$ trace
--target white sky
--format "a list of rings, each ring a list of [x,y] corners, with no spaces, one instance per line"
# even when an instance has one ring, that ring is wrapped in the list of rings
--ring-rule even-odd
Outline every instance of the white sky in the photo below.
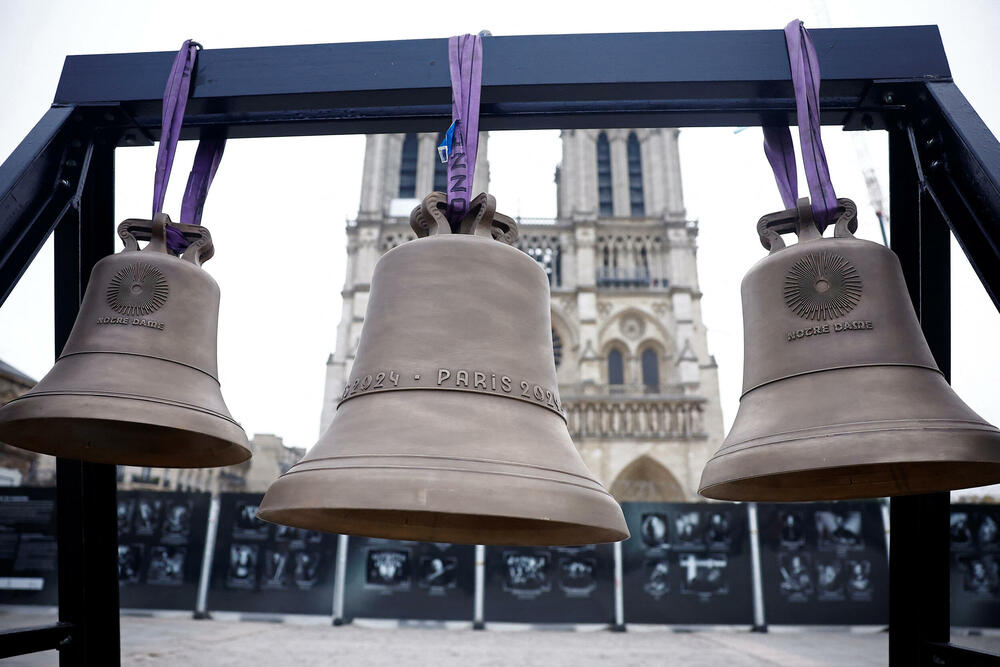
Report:
[[[218,254],[205,266],[223,288],[218,355],[223,392],[232,413],[249,433],[276,433],[292,446],[310,447],[317,438],[326,360],[334,346],[345,260],[344,221],[357,212],[363,149],[361,136],[230,141],[206,208],[204,222],[212,232]],[[208,48],[441,37],[486,29],[497,35],[678,30],[779,29],[796,16],[817,28],[821,2],[757,2],[522,2],[453,4],[401,2],[222,2],[89,0],[0,0],[0,77],[5,91],[0,119],[0,159],[9,154],[51,103],[65,54],[176,50],[185,37],[196,38]],[[741,384],[742,350],[739,286],[744,271],[764,254],[753,232],[758,216],[782,207],[755,127],[736,134],[732,129],[683,130],[681,152],[687,210],[700,224],[699,268],[710,347],[719,362],[723,406],[727,427],[736,413]],[[1000,131],[1000,95],[996,88],[1000,2],[901,0],[879,1],[829,2],[825,10],[837,27],[920,24],[939,24],[956,82],[994,132]],[[1000,319],[957,246],[953,246],[953,384],[966,401],[988,421],[1000,423],[1000,395],[994,387],[1000,364]],[[493,193],[502,212],[527,216],[555,216],[553,171],[561,156],[557,132],[546,132],[493,132],[489,144]],[[46,246],[0,311],[0,358],[40,379],[53,362],[51,246]],[[878,227],[869,207],[854,142],[837,128],[825,128],[824,137],[837,195],[854,198],[860,207],[861,236],[879,241]],[[155,147],[118,150],[116,220],[149,216]],[[179,150],[165,210],[176,215],[195,145],[186,141]],[[864,137],[888,195],[885,134],[873,133]]]

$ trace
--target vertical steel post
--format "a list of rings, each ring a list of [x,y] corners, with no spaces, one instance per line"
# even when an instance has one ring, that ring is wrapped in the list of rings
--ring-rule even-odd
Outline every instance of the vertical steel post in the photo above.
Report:
[[[614,611],[615,615],[612,630],[619,632],[626,631],[624,616],[623,577],[622,548],[622,542],[615,542],[613,545],[614,561]]]
[[[895,557],[890,560],[890,592],[889,663],[891,667],[908,667],[933,664],[938,657],[924,647],[927,642],[948,642],[950,633],[949,538],[948,526],[949,494],[945,492],[891,498],[890,511]],[[890,204],[890,245],[899,258],[909,293],[931,351],[946,379],[950,374],[950,234],[937,209],[923,191],[920,167],[916,164],[906,126],[898,126],[889,131]]]
[[[757,506],[755,502],[747,503],[748,525],[750,546],[752,577],[753,621],[752,632],[767,633],[767,628],[764,607],[761,567]]]
[[[337,535],[337,554],[335,571],[333,605],[333,617],[332,622],[334,626],[339,626],[345,624],[344,613],[344,605],[346,574],[349,540],[348,535]]]
[[[484,613],[485,564],[485,545],[476,545],[475,550],[475,570],[473,624],[473,629],[478,630],[485,630]]]
[[[57,462],[57,499],[59,596],[59,621],[73,623],[74,629],[68,642],[60,648],[60,664],[66,667],[120,665],[118,576],[117,571],[116,465],[89,463],[60,458]],[[97,135],[78,211],[70,210],[56,228],[54,268],[55,344],[57,357],[70,334],[93,266],[100,258],[114,251],[114,144]]]
[[[196,606],[192,618],[200,620],[212,618],[207,606],[207,598],[218,528],[221,500],[217,491],[212,494],[210,503],[207,530],[206,528],[205,546],[203,552],[202,566],[200,574]]]

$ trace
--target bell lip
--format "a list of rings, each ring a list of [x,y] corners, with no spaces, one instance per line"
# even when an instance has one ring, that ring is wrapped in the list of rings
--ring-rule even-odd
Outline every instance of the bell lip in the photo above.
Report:
[[[877,498],[950,491],[1000,483],[1000,432],[969,429],[933,432],[929,438],[924,430],[924,451],[939,449],[934,441],[945,442],[964,438],[964,448],[971,456],[959,459],[957,448],[937,458],[906,456],[907,450],[896,446],[893,455],[878,457],[879,445],[873,444],[869,449],[873,458],[868,464],[850,460],[840,453],[844,461],[828,460],[828,465],[806,465],[805,461],[816,454],[807,450],[821,445],[826,448],[845,446],[830,441],[836,438],[858,437],[854,432],[783,443],[798,449],[794,458],[785,458],[786,465],[766,472],[750,473],[723,478],[719,469],[722,456],[736,458],[725,463],[727,468],[745,470],[764,454],[753,449],[718,453],[704,467],[698,493],[712,500],[775,502],[799,502]],[[767,448],[772,462],[782,445],[776,443]],[[878,435],[883,439],[889,436],[884,432]]]
[[[370,538],[474,545],[478,544],[494,546],[575,546],[614,543],[629,539],[630,535],[627,529],[623,532],[618,530],[557,521],[523,520],[524,529],[538,528],[535,532],[537,539],[523,537],[492,539],[481,535],[476,539],[447,534],[447,527],[432,535],[419,534],[415,531],[402,533],[390,523],[385,523],[386,529],[335,529],[322,519],[323,512],[342,515],[344,511],[324,508],[288,508],[280,510],[259,510],[256,516],[261,520],[278,525],[285,525],[310,530]],[[428,518],[443,519],[449,522],[453,521],[452,517],[466,517],[470,520],[487,515],[437,512],[427,512]],[[567,538],[547,539],[546,536],[556,531],[573,535],[572,539]],[[368,517],[381,511],[365,511]],[[384,510],[387,516],[397,514],[391,510]],[[496,518],[517,518],[496,515]]]
[[[81,396],[33,396],[29,393],[0,408],[0,441],[11,446],[48,455],[98,463],[173,468],[219,467],[243,463],[253,456],[246,435],[240,425],[213,412],[196,412],[168,404],[149,404],[125,398],[86,397],[91,402],[87,407],[75,402]],[[31,414],[34,402],[45,398],[47,403],[45,413]],[[104,418],[95,418],[95,403],[108,405]],[[104,445],[88,446],[89,442],[100,442]],[[127,406],[140,403],[145,409]]]
[[[258,517],[265,521],[318,531],[399,540],[517,546],[566,546],[615,542],[628,539],[630,534],[620,506],[608,493],[582,488],[547,487],[544,480],[522,480],[520,499],[535,493],[540,494],[535,504],[520,512],[504,511],[503,505],[511,506],[511,498],[498,490],[501,500],[493,501],[484,494],[464,498],[461,504],[450,504],[449,492],[463,482],[467,487],[469,474],[464,472],[429,475],[406,469],[379,469],[372,476],[379,480],[362,478],[364,471],[327,469],[285,473],[270,486],[259,507]],[[581,503],[589,503],[587,517],[599,517],[590,523],[581,523],[578,517],[570,516]],[[500,528],[482,528],[492,519],[498,520]],[[419,510],[413,501],[416,496],[427,501]],[[313,477],[310,486],[304,476]]]

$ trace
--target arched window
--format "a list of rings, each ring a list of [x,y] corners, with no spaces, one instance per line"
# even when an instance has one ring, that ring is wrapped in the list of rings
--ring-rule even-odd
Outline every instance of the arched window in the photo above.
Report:
[[[552,329],[552,340],[554,361],[557,368],[560,366],[562,358],[563,352],[561,337]]]
[[[444,141],[445,133],[438,133],[435,145],[433,179],[433,191],[443,192],[447,192],[447,164],[441,161],[437,152],[437,147]]]
[[[416,197],[416,183],[418,148],[418,143],[416,134],[408,132],[405,136],[402,148],[401,161],[399,175],[399,187],[398,194],[399,198],[409,198],[411,199]]]
[[[597,141],[597,162],[599,205],[599,215],[603,217],[609,217],[613,215],[610,147],[606,133],[601,132]]]
[[[645,215],[644,204],[640,145],[635,132],[629,134],[627,142],[627,149],[629,180],[630,209],[632,217],[641,217]]]
[[[624,376],[623,357],[621,351],[614,347],[608,354],[608,385],[624,385]]]
[[[660,385],[658,356],[655,350],[651,348],[647,348],[642,352],[641,359],[642,380],[646,393],[659,393],[659,383]]]

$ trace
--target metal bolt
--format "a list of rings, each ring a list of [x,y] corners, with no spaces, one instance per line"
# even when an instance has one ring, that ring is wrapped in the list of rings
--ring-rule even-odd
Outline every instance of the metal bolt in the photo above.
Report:
[[[894,98],[893,93],[889,92],[890,93],[886,93],[883,97],[883,103],[887,105],[890,105],[894,103]]]
[[[935,146],[937,143],[937,139],[932,137],[933,138],[930,138],[925,141],[925,145],[927,148],[931,148]]]
[[[64,178],[59,180],[59,186],[67,188],[71,186],[71,182],[68,179]]]
[[[930,169],[935,170],[941,167],[943,163],[939,160],[934,160],[929,163],[929,167]]]

